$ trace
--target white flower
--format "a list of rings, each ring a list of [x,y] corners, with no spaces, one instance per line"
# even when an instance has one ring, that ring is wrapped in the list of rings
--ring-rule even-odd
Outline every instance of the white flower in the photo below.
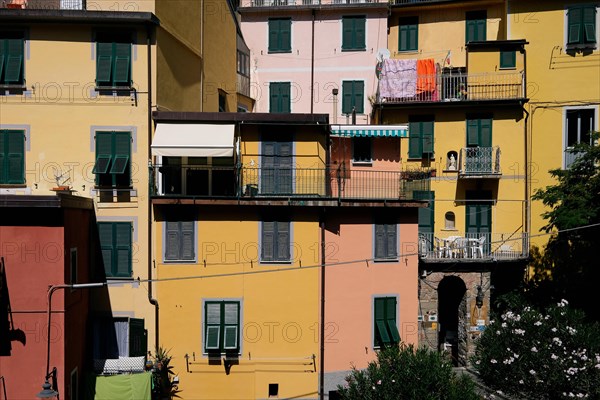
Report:
[[[595,368],[600,369],[600,364],[596,364],[595,367]]]
[[[516,353],[512,356],[515,358],[519,358],[519,354],[516,354]]]
[[[567,326],[567,329],[570,334],[573,335],[577,332],[577,330],[571,327]]]
[[[524,380],[523,382],[522,378],[519,382],[519,384],[524,384]]]
[[[531,348],[531,351],[535,353],[539,352],[538,351],[536,347],[535,346]]]
[[[552,341],[560,346],[562,345],[562,341],[557,337],[554,337],[552,340]]]
[[[395,380],[393,378],[392,383],[395,383]]]
[[[476,365],[480,365],[480,360],[477,360],[476,363]]]
[[[379,385],[381,385],[382,381],[380,380],[378,380],[377,383]]]
[[[558,355],[557,357],[556,355],[552,353],[551,356],[552,359],[554,360],[558,359]]]
[[[550,330],[554,333],[557,332],[557,328],[554,327]]]
[[[507,326],[507,325],[504,321],[501,325],[502,328],[506,328]]]
[[[489,361],[493,364],[496,364],[497,362],[497,360],[493,359],[492,359]]]
[[[558,304],[559,307],[564,307],[568,305],[568,301],[566,299],[562,299]]]
[[[571,397],[575,397],[575,396],[571,391],[568,396]]]
[[[535,375],[536,373],[536,371],[532,369],[528,372],[532,375]]]
[[[536,326],[541,326],[542,324],[542,322],[541,321],[537,321],[533,324]]]
[[[377,388],[374,386],[372,386],[372,389],[375,390]]]
[[[525,332],[525,330],[521,329],[515,329],[513,332],[516,334],[523,336],[524,336]]]

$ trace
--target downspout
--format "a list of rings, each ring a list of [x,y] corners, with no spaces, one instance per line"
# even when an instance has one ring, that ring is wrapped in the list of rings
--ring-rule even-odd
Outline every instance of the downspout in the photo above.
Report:
[[[148,192],[147,223],[147,255],[148,269],[147,273],[148,277],[148,299],[150,303],[155,309],[155,351],[159,350],[159,305],[157,300],[153,296],[152,269],[152,205],[150,189],[153,182],[150,182],[148,186],[149,194]],[[152,139],[152,99],[153,95],[152,78],[152,59],[151,44],[152,30],[148,26],[147,35],[147,50],[148,92],[147,129],[148,129],[147,136],[148,144],[147,148],[148,152],[147,156],[150,164],[152,162],[151,145]],[[149,174],[149,178],[153,177],[153,174]]]
[[[200,53],[201,57],[201,64],[200,87],[200,112],[203,112],[204,100],[204,86],[203,88],[204,82],[205,67],[204,50],[204,0],[201,3],[201,14],[200,18],[201,28]]]
[[[314,66],[315,36],[315,9],[312,9],[312,16],[311,49],[311,98],[310,113],[313,114],[314,110]]]
[[[325,252],[326,248],[325,243],[325,210],[323,210],[321,214],[320,223],[321,261],[321,298],[320,305],[321,309],[320,316],[321,314],[320,329],[320,365],[319,388],[319,399],[324,400],[324,366],[325,344],[325,280],[326,276],[325,271]]]
[[[525,162],[524,167],[525,185],[525,225],[526,241],[528,252],[530,245],[529,239],[530,229],[530,189],[529,166],[528,164],[529,160],[528,153],[529,155],[529,146],[528,139],[529,131],[528,126],[530,114],[523,105],[522,108],[526,115],[524,123],[524,142]],[[523,95],[524,99],[527,99],[527,64],[526,51],[523,44],[523,61],[524,65],[523,70]],[[529,268],[527,271],[527,277],[529,273]]]

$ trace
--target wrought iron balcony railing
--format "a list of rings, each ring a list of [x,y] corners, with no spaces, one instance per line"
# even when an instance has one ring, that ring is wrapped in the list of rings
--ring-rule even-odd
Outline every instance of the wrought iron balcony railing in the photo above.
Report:
[[[271,167],[183,165],[153,165],[150,170],[151,194],[156,197],[230,198],[271,198],[276,197],[299,198],[375,200],[411,200],[419,198],[417,192],[428,191],[430,187],[430,173],[426,171],[385,171],[345,170],[339,167],[325,168]]]
[[[493,147],[472,147],[462,148],[459,155],[459,176],[463,177],[476,176],[490,176],[497,177],[501,176],[500,157],[501,153],[498,145]]]
[[[432,233],[419,233],[419,256],[428,261],[438,261],[442,262],[459,260],[482,261],[523,260],[529,256],[529,241],[528,236],[525,232],[511,233],[446,233],[439,235]]]
[[[406,74],[387,74],[383,71],[378,84],[377,103],[395,104],[429,102],[451,102],[497,100],[515,100],[524,98],[525,94],[524,85],[524,72],[507,72],[468,74],[470,73],[441,74],[410,76]]]
[[[314,5],[325,6],[354,5],[363,4],[372,4],[377,3],[384,4],[388,4],[389,0],[240,0],[240,7],[271,7],[300,6],[310,6]]]

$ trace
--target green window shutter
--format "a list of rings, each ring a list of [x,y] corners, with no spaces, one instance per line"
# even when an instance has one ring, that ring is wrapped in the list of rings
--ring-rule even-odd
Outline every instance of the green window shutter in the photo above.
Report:
[[[466,233],[475,234],[479,232],[478,207],[478,204],[467,204],[465,212],[466,212]]]
[[[273,261],[275,254],[275,222],[271,221],[263,221],[262,224],[261,250],[261,261]]]
[[[225,302],[223,305],[224,322],[223,339],[223,350],[235,350],[239,348],[239,329],[240,331],[239,322],[239,302]]]
[[[165,254],[165,260],[179,260],[180,252],[180,241],[181,243],[180,234],[179,223],[167,221],[165,224],[166,233]]]
[[[5,63],[4,82],[8,84],[17,84],[22,82],[23,61],[24,49],[24,39],[7,39],[7,54]]]
[[[277,221],[276,224],[276,232],[277,240],[276,249],[277,261],[288,261],[291,259],[290,254],[290,222],[284,221]]]
[[[423,147],[422,152],[431,155],[434,153],[434,121],[423,121],[422,124],[422,131]]]
[[[515,68],[516,66],[516,52],[514,51],[501,51],[500,54],[500,68]]]
[[[268,41],[268,51],[270,52],[279,51],[279,45],[278,41],[279,35],[279,20],[269,19],[268,22],[268,32],[269,36]]]
[[[399,24],[399,51],[412,51],[418,49],[418,17],[409,17],[407,18],[401,18]]]
[[[480,147],[492,147],[492,119],[486,118],[488,119],[483,119],[479,120],[480,128]]]
[[[429,200],[428,207],[426,208],[419,208],[418,213],[418,227],[419,233],[432,233],[434,232],[435,198],[435,191],[414,191],[413,194],[414,199],[419,200]]]
[[[25,132],[20,130],[4,130],[0,132],[0,183],[9,184],[21,184],[25,183]]]
[[[104,43],[98,42],[96,48],[97,46],[97,50],[96,81],[97,86],[108,86],[112,85],[112,81],[113,51],[113,43]]]
[[[352,112],[353,90],[353,81],[342,81],[342,114],[349,114]]]
[[[392,343],[400,343],[400,336],[398,330],[396,321],[396,317],[397,299],[394,297],[389,297],[385,299],[386,301],[386,323]]]
[[[478,41],[485,41],[486,39],[486,24],[487,20],[485,19],[478,19],[480,20],[476,20],[476,36],[475,40]]]
[[[358,17],[354,19],[354,28],[355,32],[354,41],[354,49],[362,50],[366,49],[366,37],[365,33],[366,19],[365,17]]]
[[[467,120],[467,146],[479,146],[480,144],[479,129],[480,125],[480,121],[476,119]]]
[[[130,77],[131,63],[131,43],[114,43],[114,53],[113,58],[114,62],[113,83],[114,86],[129,86],[131,83]]]
[[[285,113],[290,113],[291,111],[291,96],[290,98],[291,85],[289,82],[285,82],[280,85],[280,108],[280,112]]]
[[[109,171],[109,167],[111,163],[113,154],[112,143],[112,132],[96,132],[96,161],[92,173],[97,174],[104,174]]]
[[[181,230],[181,253],[180,259],[185,260],[194,260],[195,256],[195,221],[184,221],[180,222]]]
[[[129,321],[129,357],[135,357],[144,356],[146,355],[147,347],[146,332],[144,326],[144,319],[130,318]]]
[[[375,259],[384,259],[386,256],[386,248],[385,250],[386,241],[385,226],[382,224],[375,224]]]
[[[596,43],[596,15],[597,11],[595,6],[589,6],[581,8],[583,14],[582,18],[583,24],[583,38],[585,43]]]
[[[221,303],[217,302],[205,302],[205,343],[204,349],[208,351],[215,350],[220,350],[221,346],[221,340],[220,340],[222,320],[221,315]]]
[[[280,84],[278,83],[270,83],[269,89],[270,95],[270,112],[273,113],[277,113],[281,112],[279,107],[280,105]]]
[[[115,227],[115,247],[117,256],[116,257],[116,265],[114,266],[115,276],[122,277],[131,277],[132,275],[131,263],[132,253],[132,224],[127,222],[123,223],[120,222],[114,223]]]
[[[353,84],[353,91],[354,95],[353,104],[355,107],[357,113],[364,113],[364,82],[362,81],[354,81]]]
[[[342,50],[346,50],[353,49],[354,43],[353,39],[354,35],[354,28],[353,19],[345,16],[342,20]]]
[[[422,158],[423,154],[422,137],[422,133],[421,131],[422,127],[422,123],[418,122],[409,122],[409,158]]]
[[[409,45],[409,25],[400,25],[399,30],[399,51],[404,51],[409,50],[410,46]]]
[[[285,19],[280,21],[280,39],[279,37],[280,43],[280,51],[291,52],[291,19]]]
[[[104,267],[105,277],[113,277],[113,272],[112,268],[114,255],[113,240],[113,227],[112,223],[102,222],[98,222],[98,230],[99,238],[103,261]]]
[[[0,41],[0,84],[4,82],[3,75],[4,66],[5,56],[2,52],[3,45],[3,41],[1,39]]]
[[[111,134],[114,138],[114,156],[112,164],[110,171],[111,174],[121,174],[125,173],[129,165],[129,161],[131,144],[131,136],[129,132],[115,132]]]
[[[397,224],[389,224],[385,225],[386,229],[386,258],[393,259],[397,258],[397,241],[398,243],[397,234]]]
[[[581,43],[582,39],[581,31],[582,25],[582,16],[583,12],[581,7],[571,7],[568,11],[568,44],[577,44]]]
[[[409,31],[408,50],[418,50],[418,24],[412,24],[414,25],[409,25]]]
[[[384,345],[389,344],[391,340],[388,331],[386,324],[386,320],[385,316],[386,312],[386,298],[376,298],[374,307],[375,309],[375,333],[376,345]]]
[[[466,37],[465,42],[467,43],[471,41],[474,41],[476,36],[476,29],[477,29],[475,20],[467,20],[466,23]]]

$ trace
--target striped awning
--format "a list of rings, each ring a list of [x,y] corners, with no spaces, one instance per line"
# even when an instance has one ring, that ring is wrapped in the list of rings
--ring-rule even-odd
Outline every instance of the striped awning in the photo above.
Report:
[[[408,125],[331,125],[331,132],[333,136],[352,137],[408,137]]]

